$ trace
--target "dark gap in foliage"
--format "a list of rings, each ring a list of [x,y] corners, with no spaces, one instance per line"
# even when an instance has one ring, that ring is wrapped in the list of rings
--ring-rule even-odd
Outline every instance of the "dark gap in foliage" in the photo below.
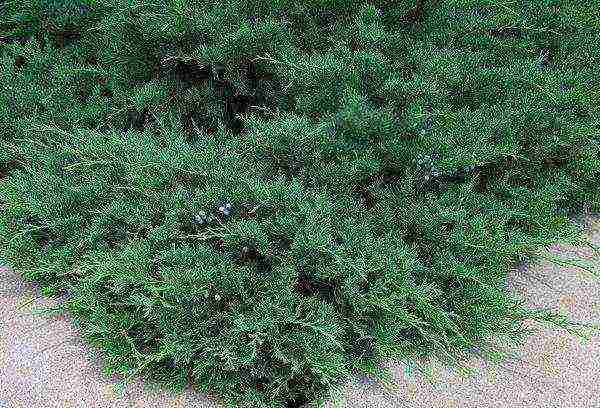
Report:
[[[440,287],[449,297],[453,295],[463,287],[462,282],[456,276],[450,275],[443,275],[439,274],[435,276],[438,278],[438,284]]]
[[[90,55],[86,57],[84,61],[85,64],[93,66],[97,66],[98,64],[98,60],[96,56],[94,55]]]
[[[251,381],[251,386],[258,391],[262,393],[266,391],[268,386],[271,382],[268,377],[260,377],[256,378],[252,378]]]
[[[27,66],[27,61],[24,56],[20,55],[16,57],[14,61],[14,65],[15,69],[21,69]]]
[[[199,136],[198,131],[205,126],[207,119],[206,115],[203,114],[196,109],[192,109],[183,114],[181,118],[182,126],[186,136],[186,141],[189,143],[195,143],[199,141]],[[206,128],[210,129],[211,127]]]
[[[386,166],[381,172],[378,177],[383,185],[389,186],[396,185],[402,182],[404,177],[404,173],[402,169],[397,167]]]
[[[334,245],[339,246],[343,245],[344,243],[344,242],[343,238],[338,235],[340,234],[334,234],[333,239],[333,241]]]
[[[48,33],[54,47],[59,48],[64,48],[72,45],[81,39],[82,35],[79,29],[70,25],[59,30],[49,29]]]
[[[384,96],[378,95],[372,95],[368,97],[368,101],[372,104],[372,106],[379,109],[380,108],[384,107],[386,103],[386,99]]]
[[[478,174],[479,170],[477,166],[468,166],[466,167],[459,168],[450,173],[441,173],[435,169],[427,171],[418,178],[417,182],[416,191],[423,193],[428,192],[438,194],[442,193],[448,189],[453,184],[462,184],[470,180],[474,175]]]
[[[256,75],[258,80],[261,81],[274,81],[276,78],[274,74],[263,67],[259,65],[256,65]]]
[[[77,88],[76,94],[78,102],[82,104],[86,104],[91,96],[91,91],[87,83],[80,81],[80,82]]]
[[[359,283],[359,291],[363,294],[364,294],[368,293],[371,288],[372,283],[374,282],[378,279],[378,275],[375,272],[369,271],[366,275]]]
[[[225,104],[225,117],[228,124],[231,130],[235,133],[240,133],[243,128],[243,122],[239,119],[238,115],[246,113],[250,105],[251,100],[250,96],[242,94],[234,94],[234,95],[227,97]]]
[[[112,98],[114,95],[113,91],[110,88],[106,87],[107,88],[103,88],[100,92],[100,96],[107,98]]]
[[[104,240],[110,249],[114,249],[121,245],[128,237],[128,224],[122,220],[118,219],[112,221],[108,226],[106,231],[104,235]]]
[[[459,110],[465,107],[472,111],[476,110],[480,107],[480,103],[475,92],[471,89],[467,89],[459,85],[457,85],[449,88],[449,95],[452,106],[453,105],[454,109]]]
[[[555,201],[556,207],[556,213],[564,216],[571,217],[579,215],[586,212],[586,202],[579,197],[572,195],[562,198],[560,198]],[[600,174],[597,174],[596,180],[600,180]]]
[[[290,250],[292,246],[293,242],[294,241],[290,238],[282,234],[278,234],[280,235],[273,235],[270,240],[273,244],[276,249],[282,252],[285,252]]]
[[[214,88],[219,98],[225,100],[235,94],[236,90],[232,82],[222,77],[225,71],[224,72],[224,67],[222,73],[215,72]]]
[[[290,181],[296,179],[300,176],[303,169],[303,164],[296,161],[286,161],[278,163],[279,170],[281,175],[285,177],[286,180]],[[310,180],[304,180],[303,185],[308,188],[310,187]]]
[[[176,300],[178,304],[185,314],[185,316],[188,320],[192,321],[198,313],[202,313],[202,310],[205,304],[204,299],[198,297],[188,298]],[[169,267],[173,267],[176,265],[168,264]]]
[[[348,46],[352,52],[358,52],[362,49],[361,48],[360,44],[356,38],[350,38]]]
[[[256,346],[256,360],[252,367],[244,371],[242,378],[247,378],[245,382],[247,387],[252,388],[261,393],[266,394],[270,385],[274,382],[272,380],[274,372],[278,371],[283,364],[273,357],[273,349],[267,340]]]
[[[186,187],[186,193],[190,199],[191,198],[193,189],[200,187],[202,184],[202,176],[188,172],[182,169],[174,171],[173,178],[174,185],[180,185]]]
[[[64,240],[56,235],[49,227],[45,226],[40,218],[36,216],[29,216],[24,219],[25,228],[28,232],[28,234],[39,248],[45,250],[52,246],[59,246],[64,244]]]
[[[397,125],[402,125],[404,121],[404,117],[406,110],[406,106],[408,102],[404,97],[398,95],[392,102],[392,115]]]
[[[259,79],[257,69],[256,63],[252,61],[248,61],[244,63],[244,69],[247,81],[248,81],[249,89],[254,90],[258,87],[258,83]]]
[[[417,257],[425,267],[433,267],[434,264],[433,259],[433,253],[434,255],[433,249],[429,243],[425,241],[426,242],[419,242],[415,248]]]
[[[338,283],[332,280],[315,278],[305,273],[300,273],[294,286],[295,291],[302,296],[307,297],[317,296],[330,303],[334,303],[336,298],[336,294]]]
[[[253,265],[259,273],[270,273],[272,270],[272,264],[271,260],[259,252],[254,245],[249,244],[243,246],[240,251],[239,255],[236,260],[236,263],[241,264],[249,263]]]
[[[298,396],[298,397],[291,399],[286,400],[284,404],[284,408],[301,408],[306,406],[306,405],[309,401],[306,396]]]
[[[479,171],[477,174],[476,182],[474,187],[475,191],[479,193],[483,193],[487,192],[490,180],[499,176],[502,174],[502,170],[496,163],[490,163],[479,167]]]
[[[490,30],[490,35],[495,38],[502,39],[521,39],[523,36],[523,30],[519,27],[504,27],[500,28],[495,28]]]
[[[158,350],[160,334],[156,325],[148,322],[144,324],[136,324],[127,330],[127,334],[132,340],[138,351],[142,353],[149,354],[156,352]]]
[[[415,140],[418,138],[418,134],[416,132],[412,131],[405,131],[400,135],[401,139],[406,141]]]
[[[47,108],[41,104],[38,103],[36,106],[37,112],[41,114],[47,112]]]
[[[308,373],[300,375],[301,374],[296,375],[287,381],[288,388],[292,397],[286,400],[284,404],[284,408],[301,408],[310,402],[310,397],[306,395],[307,391],[315,388],[313,376]]]
[[[354,191],[358,196],[361,204],[363,206],[368,210],[372,209],[376,204],[376,200],[374,194],[363,186],[357,186]]]
[[[492,193],[494,197],[500,201],[500,202],[507,203],[514,198],[513,194],[505,190],[494,190]],[[513,180],[508,180],[513,182],[512,186],[523,186],[522,182],[520,180],[517,182]]]
[[[524,135],[524,137],[518,141],[519,145],[524,153],[525,153],[529,156],[534,156],[537,154],[536,149],[536,142],[532,137],[531,135]]]
[[[227,320],[221,316],[215,316],[208,321],[206,327],[206,332],[209,337],[217,338],[226,330],[229,325]],[[231,302],[225,299],[221,303],[217,308],[222,311],[226,310]]]
[[[102,87],[102,90],[100,92],[100,96],[102,96],[106,98],[112,98],[114,94],[112,90],[108,87],[108,78],[104,77],[100,77],[97,81],[99,85],[103,86]]]
[[[38,46],[39,49],[43,51],[46,49],[47,41],[47,39],[45,35],[41,34],[37,34],[33,37],[32,37],[36,42]]]
[[[149,124],[154,123],[154,119],[150,113],[149,108],[144,108],[141,113],[135,109],[131,109],[127,111],[127,115],[123,131],[126,132],[132,129],[139,131],[144,131]]]
[[[222,296],[216,303],[216,308],[220,313],[230,312],[235,305],[242,303],[242,299],[237,295],[232,295],[228,296]],[[220,334],[228,325],[226,318],[223,318],[216,327],[219,331]]]
[[[328,30],[332,28],[338,18],[334,12],[330,10],[323,9],[317,11],[315,16],[315,20],[320,28],[323,28]]]
[[[14,171],[20,169],[20,164],[15,160],[10,160],[12,161],[4,162],[0,162],[0,180],[1,180],[7,177]]]
[[[102,293],[105,298],[107,309],[108,314],[117,315],[121,315],[125,313],[132,315],[134,315],[138,312],[136,306],[128,304],[123,304],[119,293],[115,293],[111,288],[106,285],[102,285],[97,289]]]
[[[573,155],[571,149],[565,148],[556,148],[547,156],[542,159],[542,166],[544,170],[548,170],[558,168],[558,169],[563,168],[569,164],[573,159]]]
[[[416,0],[416,5],[412,8],[403,16],[402,21],[406,24],[415,24],[417,23],[422,24],[425,20],[426,17],[425,0]]]
[[[363,359],[373,359],[376,355],[376,339],[372,336],[360,336],[353,341],[351,346],[350,353],[354,358]]]
[[[437,175],[427,174],[422,177],[417,179],[417,184],[416,182],[415,190],[418,194],[433,193],[438,194],[442,192],[443,185]]]
[[[422,339],[422,336],[418,329],[412,326],[404,328],[403,328],[399,330],[400,337],[413,344],[417,344],[418,341]]]
[[[213,69],[213,80],[218,82],[222,82],[225,81],[226,66],[225,66],[221,64],[216,64],[212,67]]]
[[[260,207],[248,202],[241,205],[240,206],[239,214],[242,219],[255,219],[259,217],[259,215],[263,216],[264,218],[265,214],[261,214]]]
[[[557,168],[563,168],[567,165],[568,165],[570,161],[572,158],[565,155],[566,156],[553,156],[546,158],[543,162],[544,166],[548,169]]]
[[[242,263],[247,262],[253,262],[258,260],[264,258],[263,256],[254,246],[250,245],[247,245],[242,247],[238,260]]]
[[[215,86],[218,94],[224,101],[224,121],[226,126],[235,134],[240,134],[243,129],[243,121],[237,116],[247,112],[253,97],[240,93],[229,80],[224,79],[215,81]]]
[[[169,357],[157,363],[158,367],[163,369],[163,370],[167,371],[167,375],[171,376],[172,375],[179,369],[178,365],[173,357]],[[159,372],[155,373],[159,375]]]
[[[18,28],[19,24],[16,22],[9,22],[5,21],[0,23],[0,32],[6,31],[9,32],[14,30]],[[1,8],[5,5],[1,4],[0,3],[0,11],[5,11],[1,9]],[[1,38],[6,38],[4,37],[0,37]]]
[[[25,45],[34,37],[28,36],[14,36],[10,37],[4,36],[0,36],[0,45],[5,45],[17,43],[20,45]]]
[[[417,305],[414,299],[410,298],[407,298],[404,303],[405,309],[412,314],[417,314],[418,312]]]
[[[444,234],[448,234],[454,230],[456,226],[456,223],[453,221],[447,221],[449,222],[444,222],[440,225],[440,229]]]
[[[559,85],[559,90],[562,92],[566,93],[571,91],[575,88],[573,84],[567,83],[563,83]]]
[[[413,223],[406,226],[406,230],[403,236],[403,240],[414,248],[417,257],[425,266],[429,267],[433,266],[433,249],[432,244],[427,238],[421,226]]]
[[[505,136],[505,131],[499,129],[495,129],[491,134],[488,140],[494,145],[499,145],[504,140]]]
[[[532,233],[533,233],[535,229],[535,225],[533,224],[529,221],[525,219],[513,217],[507,221],[507,225],[509,228],[513,228],[523,232]]]
[[[137,238],[142,239],[147,239],[148,237],[148,229],[144,227],[139,227],[136,233]]]
[[[270,86],[264,86],[265,82],[270,82],[272,87],[277,88],[278,84],[273,81],[273,75],[269,72],[263,71],[253,60],[246,60],[242,63],[241,70],[247,83],[250,94],[240,92],[233,84],[233,83],[225,78],[225,67],[221,65],[216,65],[213,69],[213,79],[216,91],[224,101],[224,121],[226,126],[235,134],[239,134],[245,131],[242,121],[239,116],[248,113],[251,106],[262,106],[269,103],[269,98],[266,93]],[[256,113],[265,119],[269,118],[269,110],[255,109]]]
[[[164,223],[166,215],[166,212],[163,210],[158,210],[152,214],[150,220],[152,228],[153,227],[158,227]]]
[[[225,249],[225,241],[221,238],[212,238],[207,241],[207,242],[211,248],[218,252],[224,253]]]
[[[181,233],[188,235],[194,235],[198,234],[199,230],[198,226],[196,223],[194,218],[188,214],[183,213],[178,215],[178,227]]]
[[[509,175],[508,180],[512,185],[524,186],[528,188],[534,188],[533,179],[530,172],[523,172],[523,166],[525,162],[530,166],[539,167],[540,163],[536,164],[530,161],[523,162],[523,160],[512,157],[505,157],[493,162],[488,163],[476,167],[475,191],[482,193],[487,191],[490,181]],[[533,156],[538,155],[540,153],[532,152]]]
[[[211,68],[194,60],[188,61],[180,60],[176,60],[173,70],[176,79],[190,86],[199,86],[205,83],[210,78],[211,72]]]

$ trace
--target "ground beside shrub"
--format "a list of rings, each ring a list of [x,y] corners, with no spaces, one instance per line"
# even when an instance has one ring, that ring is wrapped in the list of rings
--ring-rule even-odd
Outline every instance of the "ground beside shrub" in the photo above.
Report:
[[[518,337],[524,318],[555,319],[554,315],[527,310],[505,293],[507,271],[551,243],[578,238],[567,218],[585,209],[600,209],[599,24],[594,6],[570,1],[368,1],[334,0],[327,1],[21,0],[0,5],[0,255],[26,278],[43,284],[46,294],[65,294],[65,307],[80,323],[88,339],[106,353],[109,370],[129,375],[146,374],[173,385],[189,384],[239,406],[294,407],[326,397],[329,389],[355,371],[375,373],[384,359],[444,352],[456,358],[490,336]]]

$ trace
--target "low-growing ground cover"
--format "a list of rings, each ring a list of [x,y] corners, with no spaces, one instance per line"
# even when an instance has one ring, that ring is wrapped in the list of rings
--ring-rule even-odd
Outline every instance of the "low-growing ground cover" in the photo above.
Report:
[[[108,369],[128,375],[146,374],[175,386],[189,384],[240,406],[296,406],[325,397],[329,389],[355,371],[377,373],[380,362],[389,358],[440,353],[454,359],[491,337],[519,338],[525,317],[561,322],[551,313],[527,310],[504,292],[508,270],[533,258],[540,247],[580,238],[567,217],[599,206],[600,140],[598,67],[600,28],[596,8],[567,1],[338,1],[26,0],[0,5],[0,201],[0,255],[26,278],[41,283],[48,294],[65,294],[65,309],[79,321],[87,338],[106,352]]]

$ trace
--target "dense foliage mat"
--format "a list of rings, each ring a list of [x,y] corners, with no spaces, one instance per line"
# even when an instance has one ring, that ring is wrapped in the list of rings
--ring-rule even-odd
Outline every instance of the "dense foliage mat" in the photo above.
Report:
[[[371,0],[188,0],[18,0],[0,5],[0,255],[26,278],[41,283],[48,294],[65,294],[65,307],[79,321],[88,339],[105,352],[109,369],[129,375],[148,374],[172,384],[194,386],[240,406],[296,407],[327,396],[328,391],[355,370],[374,374],[384,359],[441,352],[457,357],[490,336],[518,337],[523,318],[554,319],[550,314],[527,310],[505,292],[508,270],[532,258],[541,247],[578,236],[567,220],[572,214],[600,208],[600,80],[600,25],[595,2],[539,0]]]

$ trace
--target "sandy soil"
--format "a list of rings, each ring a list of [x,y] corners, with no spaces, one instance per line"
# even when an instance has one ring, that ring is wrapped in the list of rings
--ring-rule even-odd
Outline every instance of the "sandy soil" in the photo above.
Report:
[[[384,387],[377,383],[356,379],[345,387],[340,401],[327,405],[342,407],[477,408],[600,408],[600,335],[594,334],[587,342],[560,330],[543,328],[517,351],[514,359],[495,364],[474,359],[468,362],[469,372],[445,368],[435,363],[417,366],[400,363],[392,365],[393,387]],[[114,386],[118,380],[103,376],[100,358],[84,344],[68,319],[42,317],[32,313],[36,306],[52,304],[49,300],[39,298],[35,288],[25,285],[15,273],[2,268],[0,272],[0,408],[107,407],[214,407],[218,405],[205,397],[189,391],[181,395],[172,395],[164,391],[147,389],[139,382],[129,387],[124,395],[117,395]],[[510,290],[527,300],[529,305],[560,310],[579,323],[600,323],[600,282],[583,271],[544,263],[514,272],[510,282]],[[550,251],[566,259],[578,257],[587,261],[600,273],[600,260],[595,259],[589,249],[556,247]],[[590,235],[596,244],[600,244],[600,220],[587,220]]]

